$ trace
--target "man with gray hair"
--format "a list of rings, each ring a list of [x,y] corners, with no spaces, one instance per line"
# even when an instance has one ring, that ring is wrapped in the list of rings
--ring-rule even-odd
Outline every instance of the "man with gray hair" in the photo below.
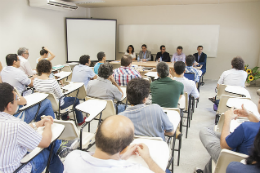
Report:
[[[17,53],[19,58],[21,62],[20,63],[20,69],[25,72],[25,74],[29,76],[34,76],[32,75],[36,74],[36,71],[33,71],[28,60],[29,54],[28,49],[24,47],[22,47],[18,49]]]
[[[184,85],[181,83],[177,81],[168,76],[170,76],[169,70],[169,66],[164,62],[161,62],[157,64],[157,72],[159,79],[151,83],[150,90],[151,88],[152,98],[152,103],[160,105],[161,107],[176,108],[177,108],[179,99],[183,94]]]

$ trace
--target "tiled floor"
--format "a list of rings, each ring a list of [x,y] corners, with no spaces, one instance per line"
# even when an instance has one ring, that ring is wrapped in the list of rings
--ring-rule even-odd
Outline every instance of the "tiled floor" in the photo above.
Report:
[[[176,165],[177,157],[177,152],[175,152],[175,165],[174,169],[175,173],[192,173],[196,167],[204,168],[205,164],[209,161],[209,155],[206,150],[203,146],[199,138],[199,132],[202,127],[209,126],[213,126],[215,117],[215,111],[213,111],[213,107],[212,103],[207,98],[212,97],[215,95],[215,89],[217,81],[215,80],[205,80],[205,85],[201,87],[200,97],[200,101],[198,107],[195,111],[193,118],[191,122],[191,126],[189,129],[188,138],[183,137],[183,143],[181,151],[180,167]],[[257,104],[259,98],[256,93],[257,87],[247,87],[251,95],[253,102]],[[97,122],[93,122],[91,125],[91,132],[96,132]],[[185,128],[183,128],[184,134],[185,132]]]

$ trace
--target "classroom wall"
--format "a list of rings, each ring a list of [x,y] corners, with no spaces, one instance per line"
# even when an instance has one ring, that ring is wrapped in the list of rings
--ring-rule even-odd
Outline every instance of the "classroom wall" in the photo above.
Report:
[[[197,24],[208,25],[206,24],[220,25],[219,40],[217,58],[208,58],[207,65],[207,72],[204,78],[211,79],[218,79],[223,71],[231,68],[230,62],[232,58],[238,55],[244,58],[245,62],[251,66],[255,66],[259,62],[260,32],[260,2],[254,2],[250,3],[241,3],[219,4],[191,5],[179,5],[157,6],[122,7],[92,8],[90,10],[91,17],[98,18],[117,19],[118,25],[123,24],[183,24]],[[121,55],[119,52],[116,59],[120,59]],[[139,51],[139,48],[134,48],[138,51]],[[196,48],[194,48],[194,52],[196,52]],[[149,48],[149,43],[147,43],[147,44]],[[184,54],[185,52],[185,46],[184,48]]]
[[[29,6],[27,0],[1,0],[0,5],[0,60],[5,67],[6,65],[5,56],[10,53],[17,53],[18,47],[25,47],[29,48],[29,54],[30,52],[29,60],[32,68],[36,68],[36,59],[40,56],[39,52],[40,52],[42,46],[45,46],[51,50],[56,56],[54,60],[52,61],[53,65],[62,64],[66,63],[66,51],[65,28],[65,17],[87,17],[89,13],[88,9],[84,8],[81,8],[75,11],[62,12],[32,7]]]

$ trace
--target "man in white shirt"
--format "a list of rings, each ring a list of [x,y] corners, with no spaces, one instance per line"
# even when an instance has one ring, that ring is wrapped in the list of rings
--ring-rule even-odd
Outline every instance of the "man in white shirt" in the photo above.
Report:
[[[164,171],[152,160],[150,156],[148,147],[144,144],[137,144],[129,146],[134,139],[134,126],[130,119],[124,116],[119,115],[115,115],[109,117],[105,119],[99,127],[96,133],[95,139],[96,143],[96,148],[94,154],[91,154],[87,152],[77,150],[70,153],[67,157],[64,163],[64,173],[83,173],[87,172],[100,173],[140,173],[164,173]],[[136,154],[140,155],[145,161],[149,168],[143,167],[142,165],[133,163],[126,161],[131,155],[136,155]]]
[[[186,55],[181,51],[183,51],[183,47],[182,46],[178,46],[177,49],[176,53],[172,56],[171,62],[175,62],[174,63],[178,61],[181,61],[185,63],[185,61]]]
[[[72,75],[72,77],[71,81],[74,82],[83,82],[85,86],[85,88],[87,88],[88,82],[92,79],[96,79],[97,77],[97,76],[94,72],[89,66],[91,62],[90,60],[90,56],[88,55],[82,55],[79,60],[79,62],[80,64],[74,67]]]
[[[234,86],[238,86],[245,87],[245,82],[247,78],[247,74],[244,70],[244,61],[240,56],[233,58],[231,62],[232,69],[225,71],[222,73],[218,81],[217,88],[222,84]]]
[[[34,77],[30,78],[21,70],[19,69],[20,65],[20,60],[17,54],[8,54],[6,57],[6,59],[7,67],[4,68],[1,73],[2,79],[3,82],[7,82],[8,83],[17,89],[21,95],[24,91],[25,91],[27,86],[33,87],[33,81]]]
[[[33,71],[28,60],[29,54],[28,49],[24,47],[22,47],[18,49],[17,53],[19,58],[21,62],[20,63],[20,68],[23,72],[29,76],[31,76],[37,73],[35,72],[37,71]]]
[[[49,147],[52,137],[51,126],[53,122],[52,117],[48,116],[44,117],[42,120],[35,123],[27,124],[18,118],[14,117],[13,115],[16,111],[20,100],[18,95],[14,92],[14,88],[8,83],[0,83],[0,129],[1,133],[0,148],[0,156],[1,160],[0,165],[0,172],[6,173],[13,172],[21,165],[21,161],[24,156],[28,153],[28,150],[32,150],[37,147],[44,148],[42,152],[38,154],[35,158],[25,165],[18,173],[29,173],[27,172],[36,173],[43,172],[47,164],[48,159],[50,152],[51,147]],[[61,161],[56,153],[60,145],[61,141],[55,141],[53,151],[52,153],[49,171],[54,173],[62,173],[64,169]],[[38,127],[44,127],[42,135],[36,131]]]
[[[185,69],[185,63],[181,61],[176,61],[178,62],[174,63],[174,69],[175,75],[174,80],[178,81],[179,82],[183,83],[184,87],[184,92],[187,92],[187,94],[192,96],[196,99],[199,98],[199,93],[196,87],[196,86],[195,82],[184,77]]]

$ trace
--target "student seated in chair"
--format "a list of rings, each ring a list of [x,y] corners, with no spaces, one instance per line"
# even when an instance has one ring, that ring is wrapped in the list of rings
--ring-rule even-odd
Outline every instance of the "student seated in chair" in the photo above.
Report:
[[[201,45],[200,44],[197,48],[197,50],[198,52],[192,55],[196,58],[195,59],[194,65],[200,67],[198,68],[202,71],[202,75],[204,75],[206,72],[206,68],[207,54],[206,55],[203,51],[203,46]]]
[[[20,94],[21,94],[26,90],[27,86],[33,87],[33,83],[34,77],[30,78],[20,69],[19,70],[20,64],[20,60],[17,54],[9,54],[6,56],[6,60],[7,66],[3,68],[2,72],[1,70],[2,81],[8,83],[17,89]]]
[[[100,52],[97,54],[97,58],[99,62],[95,64],[94,69],[95,74],[99,75],[98,74],[98,70],[101,64],[104,64],[106,61],[106,56],[104,52]]]
[[[86,89],[87,87],[87,85],[90,80],[98,78],[97,77],[97,76],[90,67],[89,68],[91,62],[90,60],[90,56],[88,55],[82,55],[79,60],[79,62],[80,64],[75,66],[73,70],[72,77],[71,81],[74,82],[80,82],[84,83],[85,87]]]
[[[185,63],[181,61],[178,61],[174,63],[174,69],[175,75],[174,80],[175,80],[182,83],[184,85],[184,89],[183,91],[188,93],[188,97],[190,95],[194,97],[196,99],[200,98],[199,97],[199,93],[197,88],[196,87],[196,86],[195,82],[184,77],[185,69]]]
[[[245,164],[240,162],[231,162],[228,166],[226,172],[227,173],[259,173],[260,171],[260,128],[255,138],[253,147],[251,151],[249,152],[249,156],[250,157],[246,158],[246,162]]]
[[[76,102],[75,99],[75,97],[64,97],[64,96],[60,87],[56,79],[53,79],[49,78],[52,68],[52,65],[50,61],[43,59],[37,64],[37,71],[39,76],[34,80],[34,86],[36,90],[37,91],[45,93],[53,93],[57,99],[57,100],[60,105],[60,109],[64,109],[72,105],[75,107],[79,104],[79,99],[76,98]],[[79,126],[83,124],[85,122],[86,116],[83,120],[83,116],[81,111],[75,110],[77,121]],[[70,117],[66,114],[61,117],[64,120],[68,120],[69,118]],[[73,105],[74,103],[75,102],[75,105]],[[60,100],[60,104],[59,102]]]
[[[132,67],[132,59],[130,55],[124,55],[121,59],[121,67],[117,69],[114,70],[113,76],[116,82],[119,86],[127,86],[127,83],[134,78],[141,78],[141,76],[139,72]]]
[[[159,79],[155,80],[157,81],[152,82],[150,87],[151,89],[152,99],[152,103],[160,105],[161,107],[176,108],[177,108],[179,99],[180,99],[183,94],[184,85],[181,83],[177,81],[172,79],[170,74],[169,71],[169,67],[165,62],[162,62],[158,63],[156,68]]]
[[[23,47],[22,47],[18,49],[17,53],[19,58],[21,62],[20,63],[20,69],[28,76],[32,76],[36,74],[36,71],[34,70],[32,70],[30,63],[28,60],[29,56],[29,50],[27,48]]]
[[[188,55],[186,58],[186,65],[185,72],[188,73],[194,73],[195,75],[195,81],[196,83],[200,81],[200,78],[198,69],[194,68],[193,65],[195,61],[195,57],[192,55]]]
[[[140,78],[135,78],[137,79],[133,79],[128,83],[127,88],[127,96],[128,100],[131,105],[131,106],[126,107],[128,108],[123,112],[119,114],[127,117],[133,122],[135,129],[135,135],[143,136],[160,137],[164,140],[165,140],[165,135],[169,135],[170,136],[174,135],[174,128],[168,117],[164,112],[162,108],[157,104],[145,105],[146,101],[148,100],[150,84],[147,80]]]
[[[91,97],[99,98],[102,99],[115,101],[114,100],[120,101],[121,100],[123,96],[123,92],[119,85],[115,82],[115,80],[113,76],[113,67],[111,64],[107,63],[100,65],[99,69],[98,70],[98,78],[94,80],[90,81],[87,87],[87,95]],[[125,105],[121,104],[119,104],[117,108],[118,108],[118,113],[119,113],[125,110]]]
[[[66,158],[64,165],[64,173],[83,173],[87,172],[104,173],[144,173],[165,173],[152,159],[149,153],[148,147],[144,144],[136,144],[129,146],[134,139],[134,126],[130,119],[126,117],[118,115],[114,115],[107,118],[102,122],[97,131],[95,136],[95,140],[96,148],[94,154],[89,153],[84,151],[76,150],[71,152]],[[133,163],[126,161],[129,157],[136,154],[140,155],[147,164],[149,168],[147,168],[139,164]]]
[[[255,138],[260,128],[260,124],[259,120],[256,115],[251,112],[247,110],[242,106],[242,109],[237,109],[235,110],[232,108],[225,112],[224,117],[225,117],[223,126],[221,134],[219,134],[212,129],[214,128],[208,128],[204,127],[200,132],[200,139],[202,143],[208,152],[211,157],[209,161],[206,165],[203,172],[201,169],[196,169],[196,173],[212,173],[212,158],[216,164],[218,159],[221,149],[227,149],[248,155],[252,147]],[[230,128],[231,120],[235,119],[238,117],[247,117],[251,122],[246,121],[240,125],[231,133]],[[258,105],[258,110],[260,113],[260,99]]]
[[[7,172],[13,172],[21,165],[21,161],[24,156],[28,153],[28,150],[32,150],[36,148],[36,147],[45,148],[42,152],[38,154],[35,158],[25,165],[20,172],[42,173],[46,167],[51,148],[50,146],[52,135],[51,127],[53,120],[51,116],[47,116],[37,123],[27,124],[19,119],[13,116],[16,111],[18,106],[19,96],[14,92],[14,88],[8,83],[0,83],[0,128],[1,134],[0,147],[0,156],[1,160],[0,165],[0,171],[4,173]],[[49,170],[52,173],[62,173],[64,169],[61,161],[56,153],[60,145],[60,141],[58,139],[54,144],[54,148],[51,156],[51,160]],[[38,127],[44,127],[42,135],[36,131]]]

